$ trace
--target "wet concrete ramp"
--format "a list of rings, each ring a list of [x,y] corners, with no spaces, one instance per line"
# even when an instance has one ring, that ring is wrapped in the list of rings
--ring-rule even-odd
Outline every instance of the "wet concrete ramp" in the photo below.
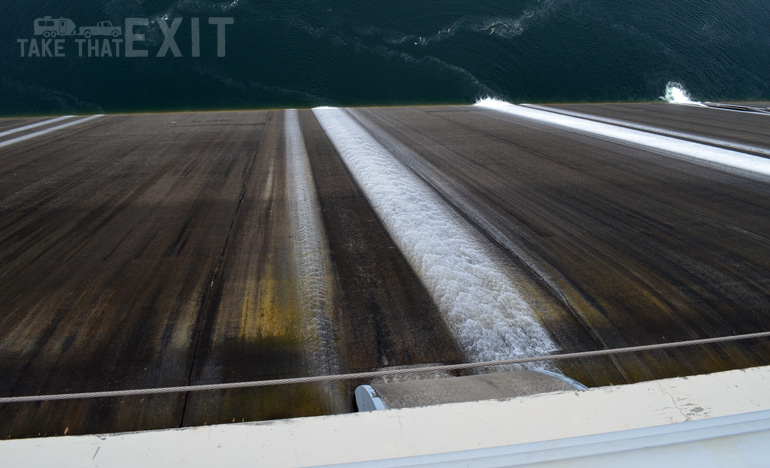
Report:
[[[586,387],[559,374],[530,370],[511,370],[503,372],[460,377],[428,379],[385,383],[375,383],[358,387],[355,393],[358,411],[366,411],[409,408],[466,402],[505,399],[556,392],[581,391]]]
[[[0,130],[15,130],[0,138],[0,191],[0,396],[34,395],[246,381],[365,371],[394,366],[464,362],[486,354],[509,357],[605,349],[766,331],[770,329],[770,185],[767,176],[696,161],[475,106],[344,109],[361,142],[422,185],[412,207],[438,206],[484,260],[447,266],[438,261],[458,253],[452,235],[410,241],[421,227],[419,210],[405,226],[388,220],[407,219],[397,205],[386,214],[376,194],[386,179],[363,179],[341,153],[347,151],[312,110],[102,116],[85,121],[0,120]],[[348,412],[353,410],[353,390],[361,381],[104,399],[1,405],[0,435],[5,438],[123,431]],[[768,341],[750,341],[542,364],[591,387],[769,364]],[[768,149],[767,117],[717,109],[649,105],[569,106],[575,111],[640,122]],[[468,285],[504,295],[486,304],[488,294]]]

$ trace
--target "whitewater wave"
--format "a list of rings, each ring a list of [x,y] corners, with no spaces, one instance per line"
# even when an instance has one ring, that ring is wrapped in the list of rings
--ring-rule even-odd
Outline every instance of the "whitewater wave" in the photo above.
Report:
[[[481,98],[476,101],[474,105],[479,106],[493,108],[499,108],[508,106],[513,105],[505,100],[490,96],[486,96],[488,97]]]
[[[706,106],[699,101],[693,101],[687,89],[679,82],[671,81],[667,83],[664,94],[660,99],[673,104],[682,104],[687,105]]]
[[[405,166],[343,109],[313,109],[314,114],[395,242],[434,299],[449,326],[469,360],[480,362],[549,354],[558,349],[540,322],[533,307],[519,289],[505,265],[471,227],[422,180]]]

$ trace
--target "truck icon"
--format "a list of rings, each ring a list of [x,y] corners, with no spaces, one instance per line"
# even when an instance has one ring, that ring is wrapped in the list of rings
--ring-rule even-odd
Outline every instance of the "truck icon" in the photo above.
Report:
[[[94,36],[106,36],[119,37],[122,32],[121,27],[112,25],[111,21],[104,21],[98,22],[96,26],[86,26],[82,27],[78,30],[76,25],[71,19],[63,18],[54,19],[50,15],[44,17],[35,19],[33,25],[34,35],[41,35],[47,38],[54,38],[58,36],[83,36],[88,39]]]
[[[103,22],[98,22],[96,26],[80,27],[80,34],[86,38],[90,38],[93,36],[109,36],[116,37],[120,36],[122,31],[120,27],[113,26],[110,21],[101,21]]]
[[[42,35],[47,38],[52,38],[58,36],[63,36],[76,35],[76,25],[72,20],[65,18],[54,19],[50,16],[44,16],[46,17],[34,20],[34,35]]]

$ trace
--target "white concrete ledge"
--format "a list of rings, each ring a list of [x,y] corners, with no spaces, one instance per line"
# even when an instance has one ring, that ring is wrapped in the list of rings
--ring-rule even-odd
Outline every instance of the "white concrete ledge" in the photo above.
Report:
[[[322,417],[123,434],[0,441],[0,466],[117,467],[127,466],[162,467],[181,464],[187,467],[236,466],[307,466],[395,458],[521,444],[642,428],[770,409],[770,366],[685,378],[669,379],[622,386],[598,388],[580,392],[565,392],[509,399]]]

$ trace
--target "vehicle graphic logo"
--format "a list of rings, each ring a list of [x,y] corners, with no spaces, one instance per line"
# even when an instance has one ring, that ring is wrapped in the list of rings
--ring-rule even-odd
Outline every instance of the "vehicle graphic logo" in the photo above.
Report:
[[[33,20],[33,36],[28,39],[17,39],[20,49],[20,57],[27,58],[65,57],[76,52],[78,57],[97,58],[114,57],[165,57],[170,53],[174,57],[201,57],[201,39],[216,41],[216,57],[226,57],[226,27],[234,24],[234,17],[211,17],[206,20],[210,28],[201,27],[201,18],[158,18],[152,22],[147,18],[126,18],[121,26],[107,20],[79,27],[73,19],[62,17],[44,16]],[[163,36],[163,41],[159,48],[152,55],[145,40],[147,31],[153,27],[158,28]],[[185,53],[176,40],[177,30],[186,25],[190,33],[190,44]]]
[[[39,18],[34,21],[34,34],[43,36],[46,38],[54,38],[58,36],[66,36],[73,35],[76,30],[75,24],[72,20],[64,18],[53,19],[49,15],[43,18]]]

